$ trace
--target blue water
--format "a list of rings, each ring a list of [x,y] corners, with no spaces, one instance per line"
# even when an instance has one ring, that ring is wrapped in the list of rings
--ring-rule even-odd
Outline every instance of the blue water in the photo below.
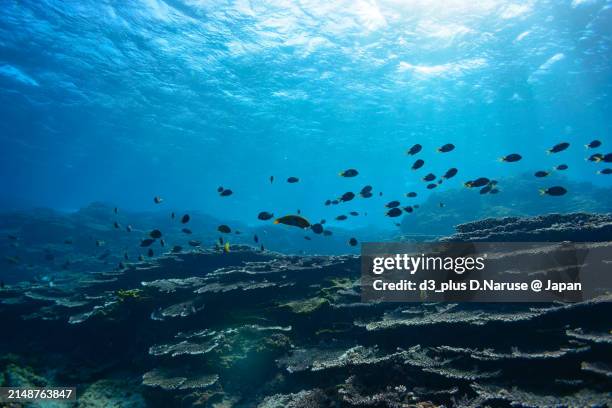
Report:
[[[612,1],[594,0],[508,2],[495,0],[476,1],[248,1],[153,0],[116,2],[96,1],[0,1],[0,173],[2,181],[1,209],[48,207],[64,210],[77,209],[93,201],[105,201],[130,210],[154,210],[153,196],[162,196],[166,207],[196,209],[216,216],[253,224],[259,211],[293,213],[298,209],[313,219],[334,217],[340,210],[322,203],[371,183],[376,199],[346,203],[341,211],[369,212],[369,217],[358,217],[345,226],[389,225],[380,202],[402,198],[407,191],[419,191],[421,200],[429,194],[420,178],[430,171],[440,176],[448,167],[458,167],[459,175],[439,188],[458,188],[467,180],[481,176],[500,179],[568,163],[568,178],[610,187],[610,177],[594,174],[603,167],[583,160],[590,153],[582,146],[595,138],[604,142],[600,152],[608,154],[612,140],[612,49]],[[422,143],[425,167],[416,173],[409,169],[414,159],[404,153],[414,143]],[[566,140],[572,147],[559,155],[546,155],[544,150]],[[525,157],[518,163],[499,163],[498,157],[517,152]],[[361,174],[352,180],[337,176],[338,171],[355,167]],[[434,150],[449,141],[458,147],[452,153],[440,154]],[[221,185],[234,191],[233,197],[220,198],[215,191]],[[297,185],[284,182],[289,175],[301,178]]]

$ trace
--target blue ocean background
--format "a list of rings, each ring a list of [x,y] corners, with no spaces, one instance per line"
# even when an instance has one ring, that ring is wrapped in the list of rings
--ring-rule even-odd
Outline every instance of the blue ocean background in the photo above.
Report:
[[[396,229],[382,206],[387,200],[402,199],[407,191],[418,191],[420,203],[430,194],[420,177],[431,171],[440,177],[449,167],[459,168],[459,175],[436,189],[460,189],[464,181],[483,176],[499,179],[502,195],[507,177],[532,177],[533,172],[563,163],[569,165],[566,180],[610,187],[610,176],[595,174],[605,166],[584,161],[591,152],[582,146],[595,138],[603,142],[601,154],[610,152],[612,70],[611,66],[612,2],[600,0],[546,1],[338,1],[198,1],[194,0],[92,1],[3,1],[0,17],[0,170],[3,182],[0,209],[13,211],[41,206],[71,212],[99,200],[129,211],[160,211],[151,198],[161,195],[167,208],[198,210],[218,218],[257,226],[257,213],[266,210],[279,215],[301,211],[307,218],[332,220],[339,213],[353,210],[368,214],[341,225],[345,228]],[[375,187],[373,200],[355,200],[341,208],[322,204],[348,191],[358,192],[366,183]],[[404,153],[413,144],[422,143],[425,167],[417,172],[409,170],[413,160]],[[545,153],[554,143],[570,142],[571,148],[554,156]],[[521,153],[523,161],[503,164],[497,158],[510,153]],[[359,177],[349,179],[337,176],[346,168],[359,169]],[[434,150],[445,143],[455,143],[455,151],[442,155]],[[216,192],[218,185],[234,190],[234,196],[222,199]],[[284,182],[289,175],[301,178],[297,185]]]

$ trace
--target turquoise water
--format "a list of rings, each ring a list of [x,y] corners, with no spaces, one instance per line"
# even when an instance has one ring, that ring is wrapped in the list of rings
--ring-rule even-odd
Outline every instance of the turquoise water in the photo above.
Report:
[[[130,210],[154,210],[153,196],[163,196],[166,208],[196,209],[218,217],[254,224],[258,213],[264,210],[280,215],[300,211],[311,219],[328,218],[350,210],[369,213],[342,226],[392,226],[380,205],[416,190],[421,201],[429,194],[420,178],[430,171],[439,176],[451,166],[460,169],[458,175],[435,190],[461,188],[464,181],[483,176],[504,180],[564,163],[570,167],[563,177],[608,188],[611,177],[595,174],[605,166],[583,160],[591,153],[582,146],[596,138],[604,143],[598,152],[610,152],[612,71],[611,64],[612,2],[599,0],[505,2],[496,0],[472,1],[237,1],[154,0],[115,2],[3,1],[0,17],[0,172],[3,182],[0,207],[14,209],[44,206],[62,210],[77,209],[93,201],[105,201]],[[356,193],[367,183],[374,187],[374,197],[337,207],[323,207],[323,202],[350,190]],[[424,169],[414,172],[409,169],[414,159],[404,153],[414,142],[423,144]],[[545,150],[564,140],[572,146],[557,155],[545,155]],[[516,163],[500,163],[498,157],[519,152],[524,159]],[[358,178],[340,178],[337,173],[348,168],[359,169]],[[447,142],[457,146],[453,152],[442,154],[434,150]],[[222,198],[215,191],[220,185],[233,190],[234,196]],[[286,184],[288,176],[300,177],[300,183]]]

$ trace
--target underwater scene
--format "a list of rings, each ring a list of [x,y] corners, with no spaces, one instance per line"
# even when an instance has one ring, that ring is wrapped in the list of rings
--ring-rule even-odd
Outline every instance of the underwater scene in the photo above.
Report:
[[[589,251],[608,254],[598,261],[602,277],[612,275],[612,0],[66,0],[0,0],[0,407],[204,407],[217,408],[412,407],[612,407],[612,290],[579,301],[507,302],[434,301],[422,290],[418,302],[370,301],[362,296],[363,244],[544,243],[572,246],[578,255],[569,269],[534,262],[554,250],[544,246],[533,252],[506,249],[495,262],[509,274],[520,274],[520,265],[533,258],[535,273],[570,274],[586,265]]]

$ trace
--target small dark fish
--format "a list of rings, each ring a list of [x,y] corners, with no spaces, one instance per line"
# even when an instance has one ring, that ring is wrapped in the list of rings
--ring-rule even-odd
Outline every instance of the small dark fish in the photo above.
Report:
[[[324,236],[330,236],[332,235],[332,231],[328,230],[324,230],[323,233]]]
[[[414,210],[412,206],[407,206],[403,208],[404,211],[408,213],[412,213]]]
[[[233,191],[229,189],[224,189],[220,194],[220,196],[224,197],[229,196],[233,194]]]
[[[455,149],[455,147],[453,144],[449,143],[438,148],[437,151],[443,153],[449,152]]]
[[[545,189],[540,189],[540,193],[541,195],[560,196],[564,195],[568,192],[567,191],[564,187],[560,186],[555,186]]]
[[[421,179],[424,181],[429,182],[435,179],[437,177],[432,173],[430,173],[428,174]]]
[[[596,173],[603,175],[608,175],[612,174],[612,169],[610,168],[606,168],[602,170],[600,170]]]
[[[563,171],[568,169],[568,166],[565,164],[561,164],[555,167],[555,169],[559,171]]]
[[[350,246],[356,246],[358,243],[357,239],[353,237],[351,238],[350,238],[348,242]]]
[[[442,178],[449,179],[453,177],[458,173],[458,169],[454,168],[450,168],[442,177]]]
[[[422,150],[422,145],[418,144],[414,144],[407,152],[407,155],[414,155],[418,153]]]
[[[115,221],[113,225],[115,229],[119,229],[120,227],[119,223]]]
[[[507,155],[500,158],[500,161],[507,162],[516,162],[521,160],[522,158],[521,154],[513,153],[508,155]]]
[[[129,257],[127,252],[124,252],[124,260],[127,260],[125,261],[129,260]]]
[[[126,227],[126,231],[128,232],[132,232],[132,228],[133,229],[131,225],[127,225]]]
[[[148,257],[152,257],[154,256],[154,252],[153,252],[152,248],[149,248],[148,252],[147,253]]]
[[[372,193],[368,191],[364,192],[362,192],[364,191],[360,192],[360,196],[363,198],[368,198],[372,197]]]
[[[413,169],[411,170],[416,170],[420,168],[424,165],[425,162],[421,159],[417,159],[413,164],[411,168]]]
[[[339,175],[343,177],[354,177],[358,175],[359,174],[357,170],[355,169],[347,169],[347,170],[340,172]]]
[[[479,193],[481,194],[485,194],[489,193],[492,189],[493,188],[491,184],[489,184],[480,189]]]
[[[274,180],[274,176],[270,176],[269,179],[271,184],[272,184]]]
[[[402,214],[402,210],[401,209],[396,207],[397,208],[391,208],[388,212],[387,210],[386,216],[393,217],[397,217]]]
[[[18,240],[17,236],[9,234],[7,237],[9,240],[14,241]]]
[[[598,158],[594,161],[598,162],[612,163],[612,153],[609,153],[604,156],[600,157],[602,158]]]
[[[344,202],[351,201],[355,196],[355,194],[351,192],[345,192],[339,199],[339,201]]]
[[[323,227],[321,223],[316,223],[311,226],[311,230],[316,234],[321,234],[323,231]]]
[[[550,173],[546,171],[538,171],[534,173],[534,176],[540,178],[548,176]]]
[[[153,229],[149,234],[150,237],[154,239],[157,239],[162,237],[162,232],[160,230],[156,229]]]
[[[321,219],[320,224],[322,224],[322,225],[326,223],[326,220],[325,219]]]
[[[221,235],[218,240],[219,240],[220,245],[223,245],[224,241],[223,237]]]
[[[383,192],[381,192],[383,191],[379,192],[379,196],[382,197],[383,196]]]
[[[5,288],[5,284],[4,281],[0,281],[0,289],[4,289]]]
[[[586,148],[596,148],[601,146],[602,145],[601,141],[597,140],[594,140],[589,143],[590,144],[585,145]]]
[[[264,211],[263,211],[258,214],[258,219],[264,221],[269,220],[275,216],[273,215],[275,214]]]
[[[348,217],[345,215],[340,215],[335,218],[335,219],[339,221],[342,221],[347,219]]]
[[[301,214],[301,210],[299,209],[297,209],[297,214],[300,215]]]
[[[177,245],[173,246],[173,247],[171,251],[173,253],[177,253],[181,252],[182,248],[181,246]]]
[[[370,192],[372,191],[372,187],[371,185],[367,185],[365,186],[361,189],[362,194],[364,192]]]
[[[349,214],[352,216],[357,216],[360,214],[356,211],[351,211]]]
[[[222,233],[229,233],[231,232],[231,228],[229,226],[225,225],[221,225],[219,226],[218,226],[217,230]]]
[[[114,211],[114,214],[118,214],[118,209],[116,206],[113,211]]]
[[[332,203],[332,205],[336,205],[340,203],[339,202],[338,200],[334,200],[330,203]]]
[[[220,193],[224,191],[224,187],[223,186],[219,186],[217,189],[217,192]]]
[[[192,234],[192,231],[188,228],[183,228],[181,231],[186,234]]]
[[[439,185],[435,183],[431,183],[427,185],[426,188],[429,189],[433,189],[437,187]]]
[[[181,223],[184,224],[188,223],[190,220],[190,216],[188,214],[184,214],[186,215],[183,215],[181,219]]]
[[[443,202],[439,202],[439,207],[441,208],[445,207],[445,204]]]
[[[140,247],[147,247],[151,245],[155,242],[155,239],[148,239],[150,238],[141,240]]]
[[[161,247],[165,247],[165,241],[164,239],[160,239],[160,245]]]
[[[161,197],[157,196],[155,196],[154,199],[153,198],[155,204],[159,204],[163,202],[163,199]]]
[[[119,270],[123,270],[125,267],[126,266],[122,263],[124,262],[119,262],[118,268]]]
[[[390,202],[385,205],[386,208],[394,208],[399,206],[400,204],[400,202],[395,200]]]
[[[295,177],[291,176],[293,177],[289,177],[287,180],[288,183],[295,183],[299,182],[299,178]]]
[[[417,193],[415,192],[410,192],[406,194],[407,197],[412,198],[417,197]]]
[[[172,212],[171,215],[171,219],[175,219],[175,212]]]
[[[310,223],[304,218],[300,216],[296,215],[288,215],[276,219],[273,224],[282,224],[290,226],[293,226],[301,228],[306,228],[310,227]]]
[[[258,243],[259,241],[259,239],[257,235],[255,234],[253,237],[255,243]]]
[[[188,244],[193,247],[199,247],[201,245],[200,241],[195,240],[192,240],[188,241]]]
[[[265,248],[263,244],[260,246],[261,253],[262,252],[266,251],[265,250]]]
[[[331,199],[330,201],[329,199],[325,201],[324,205],[327,206],[331,205]]]
[[[593,154],[587,158],[588,161],[597,162],[601,161],[603,158],[604,157],[603,154],[599,153],[594,153],[596,154]]]
[[[566,142],[561,142],[563,143],[560,143],[547,150],[547,153],[551,154],[552,153],[557,153],[566,150],[569,146],[570,144]]]
[[[483,177],[478,178],[478,179],[464,183],[464,186],[469,188],[476,187],[482,187],[490,183],[491,182],[488,178],[484,177]]]
[[[304,236],[305,241],[306,240],[310,240],[309,241],[312,239],[308,236]]]

